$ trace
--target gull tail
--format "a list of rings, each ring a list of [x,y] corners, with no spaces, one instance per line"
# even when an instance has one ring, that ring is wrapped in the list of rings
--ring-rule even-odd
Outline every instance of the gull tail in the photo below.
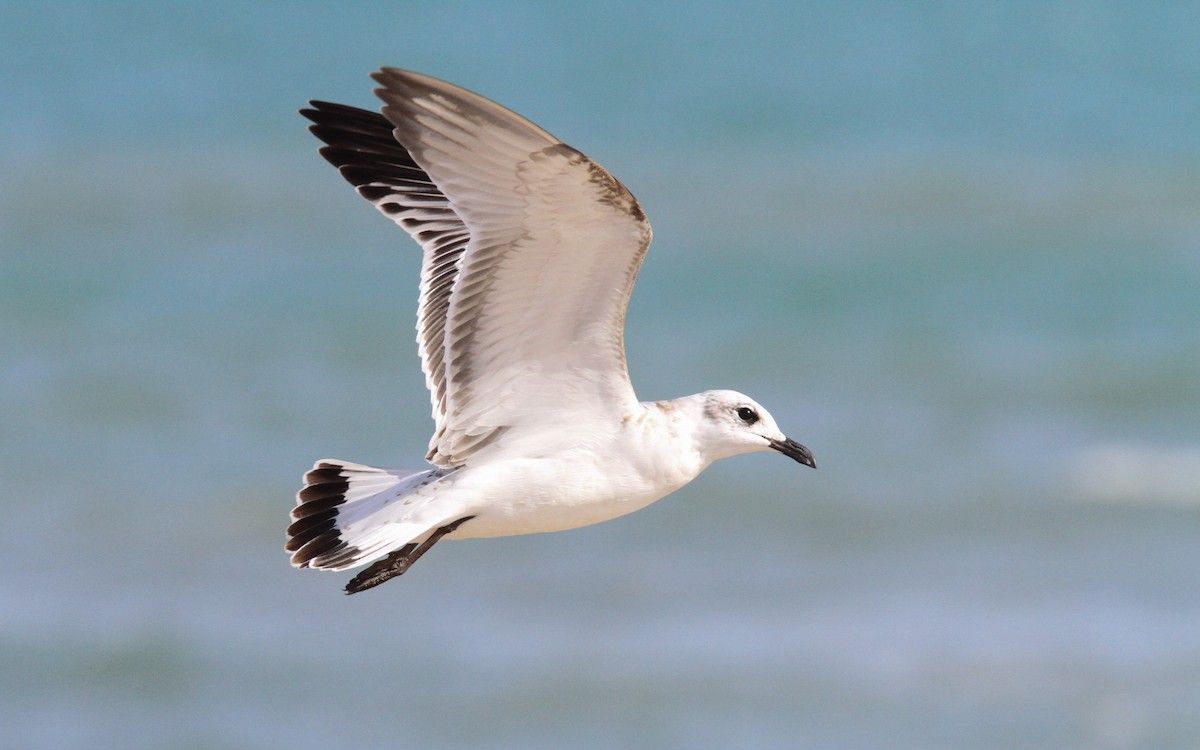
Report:
[[[359,566],[380,558],[396,548],[419,539],[433,529],[438,523],[423,522],[421,517],[428,494],[418,492],[450,472],[440,469],[412,472],[380,468],[336,460],[322,459],[304,477],[305,486],[297,493],[297,505],[290,511],[293,521],[287,530],[286,550],[291,553],[292,566],[338,571]]]

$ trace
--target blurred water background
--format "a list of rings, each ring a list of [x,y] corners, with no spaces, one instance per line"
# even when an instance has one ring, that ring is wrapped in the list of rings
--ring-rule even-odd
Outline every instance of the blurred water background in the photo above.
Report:
[[[0,550],[0,746],[16,748],[1055,748],[1200,748],[1200,10],[1195,3],[615,3],[15,2],[0,6]],[[368,73],[382,65],[409,67],[468,86],[519,111],[608,167],[642,200],[657,234],[632,302],[626,347],[640,397],[653,400],[720,386],[751,392],[818,457],[817,473],[768,454],[723,461],[680,493],[625,519],[565,534],[442,544],[407,576],[359,597],[339,593],[347,575],[291,570],[281,544],[300,474],[319,456],[418,468],[431,427],[412,331],[419,257],[413,244],[358,197],[320,157],[296,110],[311,97],[375,107]]]

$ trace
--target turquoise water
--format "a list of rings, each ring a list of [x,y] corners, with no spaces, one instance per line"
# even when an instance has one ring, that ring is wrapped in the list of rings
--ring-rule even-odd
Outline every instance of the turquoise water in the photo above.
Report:
[[[9,3],[0,10],[0,261],[0,477],[4,477],[0,627],[0,746],[27,748],[573,747],[1192,748],[1200,744],[1200,84],[1200,15],[1191,4],[612,4],[588,9],[532,3],[347,6],[311,3],[110,3]],[[627,344],[634,382],[645,399],[729,386],[755,395],[819,460],[817,473],[768,455],[723,461],[683,491],[633,516],[571,533],[441,545],[406,577],[364,596],[341,596],[345,576],[291,570],[282,536],[301,472],[320,456],[417,467],[431,426],[411,333],[418,263],[414,245],[364,204],[321,159],[295,110],[311,97],[371,106],[369,71],[403,65],[464,84],[519,110],[611,169],[643,202],[657,233],[631,306]]]

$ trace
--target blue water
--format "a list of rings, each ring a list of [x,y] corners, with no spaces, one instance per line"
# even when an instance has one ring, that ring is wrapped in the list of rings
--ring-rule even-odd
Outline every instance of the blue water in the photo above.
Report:
[[[1200,11],[1191,3],[655,3],[149,3],[99,2],[0,6],[0,510],[0,746],[19,748],[613,748],[1194,748],[1200,746],[1200,96]],[[295,110],[311,97],[371,106],[369,72],[382,64],[409,67],[463,84],[513,107],[606,165],[642,200],[657,233],[631,306],[627,344],[632,375],[643,399],[727,386],[754,394],[819,460],[817,473],[768,455],[725,460],[680,493],[627,518],[565,534],[441,544],[406,577],[361,597],[340,595],[345,576],[290,569],[281,541],[300,474],[319,456],[419,467],[431,424],[412,337],[418,257],[410,242],[362,202],[321,159]]]

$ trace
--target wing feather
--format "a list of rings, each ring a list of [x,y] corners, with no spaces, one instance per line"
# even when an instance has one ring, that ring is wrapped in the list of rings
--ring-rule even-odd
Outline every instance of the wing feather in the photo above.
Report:
[[[344,105],[315,101],[300,113],[312,121],[311,132],[327,144],[320,152],[362,196],[401,227],[422,246],[424,253],[417,326],[419,352],[431,397],[434,420],[439,429],[445,413],[446,389],[444,355],[444,330],[450,295],[457,277],[459,264],[470,237],[469,230],[450,206],[448,200],[395,137],[391,123],[380,114]]]
[[[628,298],[650,240],[650,226],[632,194],[603,168],[519,115],[462,88],[412,72],[386,68],[375,74],[384,115],[317,102],[304,114],[314,121],[313,132],[328,144],[322,152],[362,194],[424,247],[417,339],[434,407],[436,427],[428,458],[438,466],[458,466],[501,434],[519,436],[525,427],[558,427],[619,417],[636,403],[624,359],[623,328]]]

